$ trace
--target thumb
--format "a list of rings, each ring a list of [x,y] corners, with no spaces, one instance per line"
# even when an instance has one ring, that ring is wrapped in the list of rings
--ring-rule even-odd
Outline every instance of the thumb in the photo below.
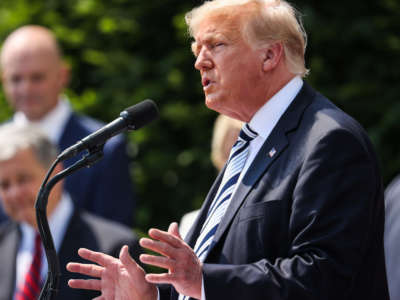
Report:
[[[128,270],[135,269],[137,266],[136,262],[133,259],[130,255],[129,253],[129,249],[127,245],[124,245],[121,249],[119,256],[119,258],[122,263]]]

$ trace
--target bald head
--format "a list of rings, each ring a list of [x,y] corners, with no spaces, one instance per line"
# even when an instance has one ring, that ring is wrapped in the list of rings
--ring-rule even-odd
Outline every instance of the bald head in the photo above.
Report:
[[[10,34],[5,41],[2,48],[0,56],[0,63],[3,83],[7,99],[12,107],[17,111],[24,113],[28,119],[34,121],[42,118],[57,105],[58,101],[59,95],[67,83],[68,73],[61,59],[60,49],[52,32],[46,28],[34,25],[28,25],[20,28]]]
[[[6,39],[3,45],[1,53],[1,68],[6,67],[7,63],[15,57],[34,55],[38,53],[47,55],[48,59],[50,59],[60,63],[61,61],[60,49],[52,32],[45,27],[34,25],[28,25],[20,28],[11,33]]]

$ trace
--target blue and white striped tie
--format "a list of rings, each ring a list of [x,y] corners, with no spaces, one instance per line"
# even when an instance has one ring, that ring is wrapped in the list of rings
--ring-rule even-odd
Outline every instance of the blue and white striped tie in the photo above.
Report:
[[[207,216],[195,245],[194,250],[199,260],[203,262],[211,246],[213,238],[217,230],[218,226],[230,203],[238,179],[247,159],[250,142],[258,135],[246,123],[240,132],[238,139],[232,148],[225,172],[218,191],[209,209]],[[180,294],[178,300],[187,300],[189,297]]]

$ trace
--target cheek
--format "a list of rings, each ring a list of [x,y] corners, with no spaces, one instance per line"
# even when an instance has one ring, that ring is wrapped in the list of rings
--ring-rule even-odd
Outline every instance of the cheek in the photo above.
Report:
[[[11,191],[8,193],[4,195],[4,201],[5,205],[14,210],[16,209],[21,210],[28,210],[33,208],[35,203],[36,197],[35,189],[30,185],[22,186],[20,186],[17,190]]]
[[[8,100],[9,101],[12,103],[14,103],[14,97],[16,97],[18,95],[19,91],[17,85],[8,84],[4,86],[4,90]]]

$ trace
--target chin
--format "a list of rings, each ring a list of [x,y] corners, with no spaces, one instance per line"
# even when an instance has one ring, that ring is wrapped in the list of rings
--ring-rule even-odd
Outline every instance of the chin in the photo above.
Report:
[[[221,103],[217,99],[210,97],[206,97],[205,101],[205,105],[210,109],[218,112],[221,113]]]

